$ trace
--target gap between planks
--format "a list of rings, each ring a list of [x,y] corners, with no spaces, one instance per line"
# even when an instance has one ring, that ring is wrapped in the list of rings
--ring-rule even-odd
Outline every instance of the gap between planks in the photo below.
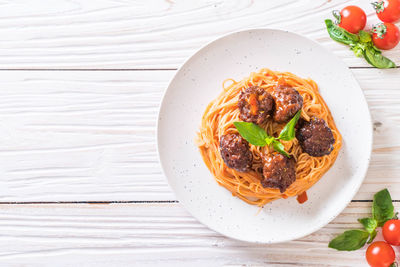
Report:
[[[52,201],[24,202],[25,201],[19,202],[0,202],[0,205],[37,205],[58,204],[56,205],[63,204],[69,204],[67,205],[74,204],[154,204],[179,203],[179,201],[177,200],[164,200],[156,201],[158,200],[153,201],[149,200],[151,201]],[[351,203],[363,203],[372,202],[372,200],[352,200]],[[392,202],[399,202],[400,204],[400,200],[392,200]]]
[[[107,68],[103,69],[99,68],[63,68],[56,69],[40,68],[13,68],[1,69],[0,67],[0,71],[175,71],[179,69],[177,68],[112,68],[114,69]],[[347,68],[352,69],[374,69],[375,67],[370,66],[366,66],[352,67],[350,66]],[[396,66],[396,68],[400,68],[400,66]]]

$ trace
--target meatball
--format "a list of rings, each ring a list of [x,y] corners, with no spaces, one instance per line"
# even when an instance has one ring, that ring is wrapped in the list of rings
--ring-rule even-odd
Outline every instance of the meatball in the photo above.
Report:
[[[253,86],[248,88],[241,92],[239,99],[238,105],[240,112],[240,119],[247,122],[252,122],[257,124],[261,124],[272,114],[274,106],[274,101],[272,97],[268,92],[261,88],[257,86]]]
[[[333,145],[335,142],[335,140],[331,130],[323,119],[315,117],[312,117],[309,122],[302,120],[298,123],[299,127],[296,132],[296,136],[303,151],[311,156],[318,157],[330,154],[333,149]]]
[[[273,91],[272,95],[275,101],[275,111],[273,117],[275,121],[280,123],[285,122],[291,119],[302,107],[303,103],[303,99],[297,90],[292,87],[284,85],[280,85]]]
[[[227,166],[240,172],[245,172],[249,171],[252,165],[253,160],[253,156],[249,148],[249,143],[238,134],[227,134],[220,137],[220,151],[222,158]]]
[[[264,180],[260,181],[263,187],[274,188],[278,188],[282,194],[296,179],[295,161],[293,157],[289,158],[279,153],[274,153],[272,154],[264,155],[262,159],[264,167],[263,168],[263,172]]]

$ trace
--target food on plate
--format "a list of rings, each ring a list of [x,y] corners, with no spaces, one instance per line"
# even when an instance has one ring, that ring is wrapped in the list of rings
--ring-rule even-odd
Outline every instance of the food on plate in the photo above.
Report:
[[[362,30],[357,34],[353,34],[340,27],[336,25],[328,18],[325,22],[327,29],[328,33],[332,39],[336,41],[344,44],[349,46],[356,56],[360,57],[364,57],[367,62],[371,65],[375,67],[383,69],[390,68],[396,68],[396,64],[392,61],[386,57],[382,55],[382,52],[376,47],[372,41],[371,35],[367,32]]]
[[[357,6],[352,5],[344,8],[339,12],[338,10],[333,11],[333,14],[337,21],[338,26],[348,31],[348,32],[356,34],[357,33],[361,30],[363,30],[366,24],[366,20],[367,20],[365,12],[359,7]]]
[[[303,192],[303,193],[297,196],[297,201],[301,204],[307,201],[308,199],[308,197],[306,191]]]
[[[316,117],[312,117],[308,122],[304,120],[299,120],[299,128],[296,133],[296,137],[303,151],[311,156],[316,157],[320,157],[325,155],[329,155],[333,148],[335,141],[333,134],[331,130],[324,120],[324,119]]]
[[[296,171],[295,167],[296,163],[293,157],[289,158],[279,153],[264,154],[262,158],[263,164],[263,179],[261,183],[263,187],[278,188],[282,194],[296,179]]]
[[[375,46],[380,49],[388,50],[393,48],[399,43],[400,39],[400,32],[396,25],[395,25],[391,23],[388,23],[384,22],[386,23],[381,23],[377,25],[375,25],[372,31],[373,32],[372,39]]]
[[[252,153],[250,151],[248,142],[242,138],[239,134],[232,133],[230,134],[222,135],[220,139],[220,148],[221,156],[226,165],[231,168],[240,172],[244,172],[249,171],[252,165],[253,157]]]
[[[400,0],[379,0],[381,1],[373,2],[372,4],[374,8],[379,19],[384,22],[390,22],[392,23],[398,21],[400,18]]]
[[[336,126],[328,107],[319,93],[317,84],[312,79],[303,79],[291,73],[274,71],[267,69],[262,69],[239,81],[228,79],[223,82],[223,92],[208,105],[203,115],[197,138],[198,147],[205,163],[219,184],[227,189],[234,195],[250,204],[261,206],[278,199],[299,196],[299,203],[303,203],[307,198],[305,191],[315,184],[334,163],[338,155],[342,142],[342,138]],[[304,137],[304,149],[296,137],[296,125],[301,118],[303,127],[314,120],[309,127],[317,129],[318,133],[307,136],[307,127],[300,136]],[[308,153],[315,154],[322,156],[313,156]]]
[[[400,220],[396,219],[390,219],[392,220],[388,220],[383,226],[382,229],[382,233],[385,240],[388,243],[395,246],[400,246]]]
[[[273,98],[275,102],[275,111],[273,117],[275,121],[280,123],[285,122],[291,119],[302,107],[303,103],[303,99],[297,90],[290,86],[284,85],[278,85],[275,90],[272,91]]]
[[[246,89],[240,93],[238,105],[240,113],[240,119],[247,122],[252,122],[258,124],[262,124],[270,116],[273,111],[274,107],[274,100],[270,93],[261,88],[257,86],[253,86]]]
[[[385,242],[381,241],[377,241],[377,242],[372,243],[368,248],[366,252],[366,257],[368,264],[372,267],[384,267],[397,266],[395,265],[391,265],[394,263],[395,259],[395,253],[393,249],[390,245]]]

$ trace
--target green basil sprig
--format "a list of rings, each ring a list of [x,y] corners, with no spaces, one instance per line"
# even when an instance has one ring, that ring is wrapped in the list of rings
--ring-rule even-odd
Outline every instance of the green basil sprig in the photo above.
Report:
[[[367,217],[367,218],[358,219],[359,222],[363,225],[365,230],[369,233],[371,234],[376,228],[378,225],[377,221],[375,219]]]
[[[358,35],[348,32],[344,29],[336,25],[329,18],[325,22],[328,33],[332,39],[336,41],[350,46],[350,49],[354,52],[357,57],[364,57],[367,62],[371,65],[377,68],[384,69],[397,67],[395,63],[389,59],[383,56],[381,51],[373,45],[372,39],[370,33],[362,30],[358,33]]]
[[[359,41],[359,37],[356,35],[348,32],[342,28],[335,25],[332,20],[326,18],[325,22],[327,29],[328,32],[331,38],[336,41],[345,44],[350,45],[355,44]]]
[[[383,56],[380,50],[377,50],[370,45],[368,45],[364,51],[364,57],[369,64],[378,68],[383,69],[392,68],[396,68],[396,64],[394,62],[387,58]]]
[[[288,141],[292,140],[295,136],[295,127],[300,117],[301,113],[301,111],[298,111],[295,115],[285,126],[281,131],[278,138],[277,139]]]
[[[351,251],[356,250],[364,246],[364,245],[367,241],[369,236],[369,233],[365,231],[361,230],[348,230],[331,241],[328,246],[335,249],[342,251]]]
[[[359,33],[359,39],[361,43],[368,43],[372,41],[372,39],[371,35],[367,32],[363,30],[360,30]]]
[[[278,140],[291,141],[295,136],[295,127],[300,117],[301,111],[300,109],[295,115],[285,126],[281,131],[278,137],[276,138],[267,134],[264,129],[253,123],[247,122],[243,122],[239,121],[234,123],[234,125],[237,129],[240,135],[251,144],[257,146],[261,146],[272,145],[275,150],[289,158],[290,156],[284,149],[283,144]]]
[[[328,247],[336,249],[336,250],[345,251],[357,250],[365,245],[365,243],[371,243],[377,234],[376,228],[382,226],[387,221],[394,217],[394,208],[390,194],[388,190],[384,189],[376,193],[374,196],[372,208],[372,217],[363,218],[358,220],[363,226],[365,230],[349,230],[340,235],[335,238],[329,243]]]
[[[376,236],[377,234],[376,227],[377,229],[378,224],[376,220],[372,218],[363,218],[357,220],[362,224],[364,228],[370,235],[370,237],[367,243],[370,244]]]
[[[374,197],[372,208],[372,212],[373,218],[377,221],[377,225],[382,227],[384,223],[394,217],[394,208],[390,194],[388,190],[384,189],[375,194]]]
[[[272,143],[274,150],[280,153],[289,158],[290,158],[290,156],[284,149],[284,147],[282,143],[276,140],[275,139],[273,143]]]
[[[249,122],[234,122],[234,124],[237,129],[242,137],[250,143],[256,146],[264,146],[269,145],[273,142],[274,138],[270,136],[266,133],[264,129],[253,123]]]

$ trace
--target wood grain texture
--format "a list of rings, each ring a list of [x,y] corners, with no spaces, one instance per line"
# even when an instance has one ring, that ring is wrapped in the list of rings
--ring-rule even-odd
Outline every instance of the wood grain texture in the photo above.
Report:
[[[369,216],[371,203],[352,203],[331,223],[317,232],[295,241],[280,244],[262,245],[241,242],[224,237],[202,225],[182,209],[179,204],[162,205],[158,204],[64,205],[0,205],[0,227],[2,231],[0,238],[0,261],[3,266],[158,266],[317,266],[366,266],[363,250],[352,252],[338,252],[327,247],[328,242],[336,235],[350,228],[360,228],[357,218]],[[397,211],[400,207],[400,203],[395,203]]]
[[[329,39],[323,23],[332,10],[351,4],[362,6],[367,11],[369,24],[377,22],[368,1],[358,0],[290,0],[274,1],[252,0],[161,0],[135,1],[113,0],[83,1],[58,0],[56,4],[39,0],[8,0],[0,2],[0,69],[109,69],[114,71],[0,71],[0,202],[47,201],[167,201],[175,199],[162,173],[157,159],[155,143],[155,125],[160,100],[169,80],[176,71],[115,71],[121,69],[175,69],[191,54],[206,43],[226,33],[248,28],[267,27],[293,31],[317,41],[340,57],[349,67],[369,67],[362,59],[357,58],[345,47]],[[257,245],[240,242],[221,236],[196,221],[178,203],[162,204],[96,204],[0,205],[0,266],[218,266],[365,266],[364,251],[339,252],[326,248],[329,240],[346,229],[361,227],[355,219],[368,216],[371,203],[353,202],[330,224],[309,236],[285,244]],[[367,97],[374,123],[374,149],[367,177],[355,199],[370,199],[376,191],[388,186],[394,198],[400,200],[399,168],[400,154],[400,70],[352,69]],[[400,66],[400,47],[384,53]]]
[[[155,199],[171,199],[172,196],[160,171],[155,149],[155,125],[159,102],[167,81],[173,72],[16,72],[0,72],[1,77],[0,108],[0,156],[1,166],[0,201],[54,201]]]
[[[158,163],[155,140],[155,125],[160,99],[174,71],[20,71],[1,71],[0,76],[0,128],[0,197],[1,202],[16,201],[122,201],[145,200],[175,200]],[[389,187],[394,199],[400,199],[400,169],[398,163],[400,159],[400,123],[400,69],[382,71],[374,69],[353,69],[354,73],[366,95],[375,124],[374,150],[370,167],[365,181],[355,199],[371,199],[373,193],[385,187]]]
[[[59,1],[55,4],[43,4],[42,0],[1,1],[0,18],[0,69],[36,68],[40,69],[131,68],[176,68],[190,55],[206,43],[224,34],[248,28],[274,28],[293,31],[317,41],[340,57],[350,66],[368,66],[363,59],[356,58],[348,48],[331,40],[325,30],[324,19],[332,18],[331,11],[352,4],[362,6],[368,14],[368,26],[378,22],[369,1],[361,0],[346,1],[342,0],[284,0],[280,1],[246,0],[205,0],[197,1],[175,0],[121,1],[109,0],[89,1],[79,0],[71,1],[67,0]],[[400,65],[400,47],[384,53]]]

